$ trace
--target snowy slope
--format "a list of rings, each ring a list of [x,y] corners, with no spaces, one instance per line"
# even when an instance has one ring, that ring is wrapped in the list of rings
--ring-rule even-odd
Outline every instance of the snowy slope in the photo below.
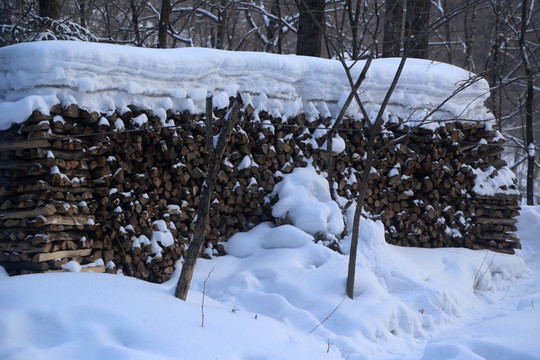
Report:
[[[518,226],[524,249],[513,255],[463,249],[431,249],[403,248],[386,244],[381,224],[364,220],[361,230],[354,301],[345,296],[345,279],[348,258],[312,241],[311,235],[291,225],[275,227],[266,222],[249,232],[236,234],[227,244],[228,256],[198,262],[188,299],[185,303],[172,296],[178,272],[169,283],[157,285],[118,275],[82,273],[28,275],[8,277],[0,271],[0,359],[22,359],[163,359],[402,359],[447,360],[454,359],[539,359],[540,347],[537,338],[540,328],[540,247],[537,238],[540,227],[540,207],[525,207]],[[298,197],[312,196],[308,189]],[[320,196],[318,207],[324,205]],[[313,213],[305,209],[309,218]]]
[[[7,115],[0,121],[0,129],[6,129],[11,123],[24,121],[35,109],[47,114],[52,105],[77,103],[83,108],[104,112],[133,105],[155,109],[160,108],[182,111],[202,112],[207,91],[215,94],[216,107],[227,106],[228,97],[239,92],[259,110],[267,110],[275,116],[294,116],[303,111],[309,117],[335,115],[350,87],[341,64],[337,61],[316,58],[245,52],[232,52],[198,48],[168,49],[160,50],[94,43],[47,41],[21,44],[0,48],[0,113]],[[430,118],[437,119],[459,118],[464,119],[485,120],[491,118],[483,104],[490,92],[486,80],[469,83],[473,75],[459,68],[446,64],[415,59],[410,59],[391,99],[389,112],[404,119],[420,119],[443,102],[443,106]],[[397,68],[400,59],[377,59],[373,63],[361,88],[361,97],[369,113],[376,113]],[[361,61],[354,65],[353,76],[357,77],[365,63]],[[455,90],[466,84],[470,85],[456,95]],[[350,109],[351,116],[359,111],[356,106]]]

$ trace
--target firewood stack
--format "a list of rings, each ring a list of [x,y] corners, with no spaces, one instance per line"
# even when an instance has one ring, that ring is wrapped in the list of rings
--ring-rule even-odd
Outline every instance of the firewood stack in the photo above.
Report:
[[[204,119],[199,115],[144,111],[131,108],[105,114],[87,111],[73,104],[66,108],[55,105],[47,116],[36,112],[24,123],[0,132],[0,264],[12,274],[61,270],[72,260],[93,271],[117,271],[154,282],[162,282],[169,278],[190,239],[197,208],[200,187],[205,178],[207,159]],[[519,239],[514,235],[519,196],[512,193],[512,185],[493,194],[476,193],[473,189],[480,170],[487,170],[492,177],[506,165],[500,159],[502,141],[495,131],[477,123],[449,122],[434,130],[410,129],[395,118],[392,126],[377,139],[377,149],[410,131],[410,136],[381,150],[374,165],[366,200],[366,209],[386,226],[388,242],[402,246],[487,248],[508,252],[519,247]],[[308,122],[303,114],[285,121],[262,112],[257,114],[248,106],[227,147],[213,198],[206,247],[201,255],[209,257],[224,254],[222,243],[235,233],[248,230],[258,223],[273,220],[271,210],[278,197],[272,193],[275,184],[296,167],[305,167],[310,161],[319,171],[327,171],[325,144],[331,118]],[[347,119],[337,134],[345,141],[345,151],[332,154],[337,195],[354,200],[364,164],[363,158],[366,144],[362,122]],[[225,111],[214,110],[217,119],[223,119]],[[213,129],[216,135],[220,128],[218,120]]]

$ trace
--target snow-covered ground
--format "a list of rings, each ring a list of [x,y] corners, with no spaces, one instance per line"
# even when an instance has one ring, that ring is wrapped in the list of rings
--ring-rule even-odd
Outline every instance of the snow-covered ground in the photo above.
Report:
[[[487,359],[540,359],[540,305],[540,207],[523,207],[518,226],[523,248],[514,255],[464,249],[428,249],[396,247],[385,243],[382,224],[364,220],[361,228],[354,301],[344,296],[348,257],[313,242],[312,236],[292,224],[276,227],[269,223],[261,224],[249,232],[236,234],[226,245],[229,255],[209,260],[199,259],[187,302],[173,297],[178,271],[168,283],[157,285],[119,275],[84,273],[58,273],[8,277],[0,271],[0,359],[145,359]],[[288,175],[298,187],[305,183],[304,191],[297,191],[297,201],[284,204],[295,213],[293,220],[303,226],[318,221],[326,224],[326,230],[341,225],[322,188],[313,185],[313,175],[304,170]],[[346,253],[350,237],[341,243]]]

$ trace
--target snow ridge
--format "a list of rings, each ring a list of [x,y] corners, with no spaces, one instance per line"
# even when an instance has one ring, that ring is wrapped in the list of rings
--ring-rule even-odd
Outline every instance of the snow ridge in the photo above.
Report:
[[[66,106],[73,103],[92,111],[106,112],[130,105],[154,109],[162,108],[178,111],[203,112],[207,92],[215,93],[216,107],[226,107],[228,97],[240,92],[259,110],[266,110],[274,116],[291,117],[303,112],[309,117],[337,115],[340,100],[350,89],[343,67],[338,61],[316,58],[248,52],[235,52],[198,48],[164,49],[148,49],[106,44],[60,41],[47,41],[13,45],[0,49],[0,112],[7,115],[0,123],[0,129],[4,129],[13,123],[23,122],[35,109],[47,114],[51,106],[60,103]],[[447,64],[417,59],[409,59],[391,101],[387,112],[404,119],[419,120],[446,101],[429,119],[456,119],[488,120],[492,118],[483,104],[489,95],[488,83],[483,79],[469,84],[474,75],[464,70]],[[397,58],[374,60],[359,93],[369,114],[378,110],[378,103],[384,96],[399,63]],[[357,77],[365,63],[359,60],[351,74]],[[352,105],[348,115],[358,114],[358,106]],[[464,84],[470,85],[454,96],[454,91]]]

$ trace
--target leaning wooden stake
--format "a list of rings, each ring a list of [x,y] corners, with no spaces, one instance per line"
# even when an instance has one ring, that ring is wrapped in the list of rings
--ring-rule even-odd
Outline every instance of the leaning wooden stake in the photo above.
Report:
[[[212,140],[207,138],[209,161],[205,182],[203,182],[199,203],[193,236],[185,256],[180,277],[176,286],[175,296],[182,300],[186,300],[197,259],[204,243],[212,194],[214,190],[215,182],[225,149],[231,133],[235,126],[239,121],[241,114],[240,110],[242,103],[239,94],[232,102],[225,118],[225,123],[219,135],[217,144],[214,148]],[[208,95],[206,105],[206,117],[207,137],[212,134],[211,128],[212,108],[212,97]]]
[[[366,164],[361,177],[361,182],[358,194],[356,207],[353,220],[353,225],[348,267],[348,271],[346,283],[346,293],[349,298],[354,299],[354,288],[356,264],[360,219],[361,214],[364,204],[366,191],[375,153],[375,146],[376,138],[379,133],[379,129],[383,124],[383,114],[389,102],[391,96],[401,75],[404,66],[407,59],[408,39],[405,44],[405,50],[390,86],[382,103],[376,118],[372,123],[369,118],[365,120],[369,127],[368,147],[366,151]]]

